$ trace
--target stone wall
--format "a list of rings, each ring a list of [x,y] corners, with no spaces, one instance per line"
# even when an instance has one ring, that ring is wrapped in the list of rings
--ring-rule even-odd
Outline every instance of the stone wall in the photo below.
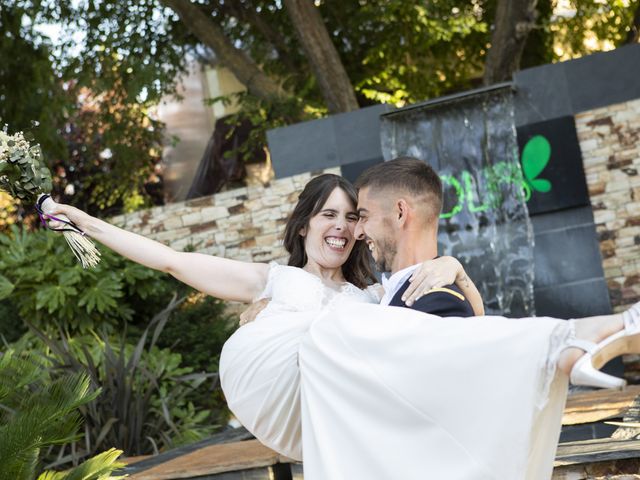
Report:
[[[282,234],[286,220],[297,200],[300,192],[309,179],[322,173],[340,173],[339,167],[272,181],[267,187],[259,186],[246,187],[188,201],[173,203],[165,206],[114,217],[110,221],[119,226],[164,243],[177,250],[191,249],[200,252],[243,261],[266,262],[273,260],[284,260],[288,257],[281,243]]]
[[[616,312],[640,299],[640,174],[640,103],[639,99],[589,111],[576,115],[576,126],[582,152],[585,173],[603,260],[603,266],[612,304]]]

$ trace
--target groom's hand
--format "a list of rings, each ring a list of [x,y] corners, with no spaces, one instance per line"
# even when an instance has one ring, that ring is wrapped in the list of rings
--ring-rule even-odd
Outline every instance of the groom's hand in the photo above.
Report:
[[[262,312],[266,307],[271,300],[267,298],[264,298],[253,303],[244,311],[240,315],[239,325],[242,326],[250,322],[254,321],[258,314]]]

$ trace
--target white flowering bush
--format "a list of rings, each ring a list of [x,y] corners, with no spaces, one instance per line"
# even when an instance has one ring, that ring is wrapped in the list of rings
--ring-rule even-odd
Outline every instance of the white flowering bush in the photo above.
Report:
[[[5,191],[15,198],[29,202],[34,203],[39,195],[50,192],[52,188],[51,174],[43,161],[42,153],[39,144],[33,143],[33,138],[28,138],[21,131],[10,135],[4,130],[0,130],[0,189]]]

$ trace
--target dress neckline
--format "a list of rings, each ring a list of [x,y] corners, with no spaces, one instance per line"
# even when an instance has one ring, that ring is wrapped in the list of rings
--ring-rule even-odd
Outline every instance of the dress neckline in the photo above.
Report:
[[[331,284],[326,281],[317,275],[308,271],[303,268],[299,267],[292,267],[298,269],[302,271],[308,275],[314,278],[318,281],[325,287],[337,293],[342,293],[344,290],[349,288],[353,289],[362,290],[357,287],[351,283],[347,281],[339,283],[335,283]]]

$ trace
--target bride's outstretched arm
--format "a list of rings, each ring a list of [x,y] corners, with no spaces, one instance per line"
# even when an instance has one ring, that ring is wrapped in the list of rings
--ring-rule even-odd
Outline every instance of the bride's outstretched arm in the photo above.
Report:
[[[476,286],[466,273],[462,265],[456,258],[448,256],[444,256],[436,259],[426,261],[416,270],[410,279],[411,284],[405,292],[402,299],[409,307],[422,296],[429,292],[432,288],[438,288],[455,283],[469,302],[476,316],[481,316],[485,314],[482,298]]]
[[[131,260],[153,269],[165,272],[198,290],[221,299],[248,302],[253,301],[263,290],[266,284],[268,272],[268,264],[244,262],[198,253],[186,252],[178,252],[159,242],[125,230],[94,217],[72,206],[61,204],[56,204],[49,214],[64,214],[89,236]]]

